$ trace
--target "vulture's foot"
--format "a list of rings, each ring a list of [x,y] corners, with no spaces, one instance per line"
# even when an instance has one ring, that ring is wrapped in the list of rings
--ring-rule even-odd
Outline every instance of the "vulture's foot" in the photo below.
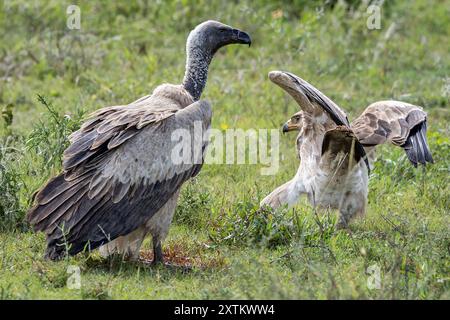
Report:
[[[336,225],[336,230],[344,230],[348,229],[348,224],[339,222]]]
[[[165,262],[164,267],[174,272],[179,272],[185,274],[190,272],[194,269],[190,266],[187,266],[179,265],[171,263],[166,263]]]
[[[170,271],[177,272],[186,273],[192,271],[192,266],[181,265],[170,262],[165,262],[164,259],[161,242],[156,236],[153,236],[153,260],[149,261],[149,259],[145,260],[140,260],[148,265],[153,268],[163,268]]]
[[[149,264],[148,261],[142,261],[151,267],[152,268],[162,268],[172,272],[181,273],[185,274],[190,272],[194,269],[190,266],[185,266],[167,262],[159,261],[152,260]]]
[[[152,267],[163,266],[165,265],[164,260],[161,260],[153,259],[150,264]]]
[[[153,242],[154,258],[152,262],[152,265],[157,265],[164,264],[164,257],[162,249],[161,241],[158,238],[158,237],[153,236]]]

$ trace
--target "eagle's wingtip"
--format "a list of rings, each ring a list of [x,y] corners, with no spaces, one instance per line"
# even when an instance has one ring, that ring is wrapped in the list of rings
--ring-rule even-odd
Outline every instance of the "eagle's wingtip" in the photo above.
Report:
[[[275,71],[270,71],[268,74],[268,78],[272,81],[276,80],[282,73],[281,71],[273,70]]]

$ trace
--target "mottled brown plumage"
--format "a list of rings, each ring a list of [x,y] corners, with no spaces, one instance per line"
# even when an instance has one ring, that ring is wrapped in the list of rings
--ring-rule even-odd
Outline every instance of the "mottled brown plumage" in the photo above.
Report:
[[[404,149],[411,163],[416,167],[418,163],[424,165],[428,162],[432,163],[433,161],[426,137],[426,124],[427,116],[421,107],[398,101],[380,101],[369,105],[361,115],[351,123],[351,127],[354,132],[363,146],[367,148],[373,147],[377,145],[389,142]]]

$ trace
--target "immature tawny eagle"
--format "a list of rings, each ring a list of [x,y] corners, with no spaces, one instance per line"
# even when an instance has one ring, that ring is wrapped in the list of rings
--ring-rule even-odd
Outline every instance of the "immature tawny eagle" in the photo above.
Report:
[[[274,71],[269,73],[270,80],[289,93],[301,108],[283,127],[284,132],[295,130],[300,131],[297,138],[297,150],[301,162],[297,172],[293,179],[280,186],[262,200],[261,205],[276,208],[284,205],[293,206],[302,194],[306,194],[310,202],[314,206],[339,210],[338,228],[346,227],[352,218],[365,213],[368,190],[369,161],[366,155],[372,160],[375,146],[387,142],[402,147],[414,166],[428,162],[433,162],[426,138],[426,114],[420,107],[397,101],[382,101],[371,104],[357,119],[350,124],[344,111],[311,84],[289,72]]]

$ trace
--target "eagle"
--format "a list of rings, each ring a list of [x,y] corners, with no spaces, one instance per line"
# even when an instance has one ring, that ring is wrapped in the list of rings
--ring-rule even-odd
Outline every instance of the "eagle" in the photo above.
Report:
[[[282,132],[299,131],[296,142],[300,164],[296,174],[292,179],[277,188],[261,201],[260,205],[276,209],[282,206],[293,206],[302,195],[306,195],[310,203],[315,207],[339,210],[339,215],[336,228],[347,228],[349,223],[354,217],[365,214],[368,191],[368,176],[373,164],[376,146],[388,142],[404,149],[409,160],[416,168],[418,164],[434,163],[426,138],[427,124],[427,116],[421,107],[398,101],[381,101],[370,104],[359,117],[350,123],[345,112],[335,103],[316,88],[301,78],[289,72],[273,71],[268,74],[270,80],[291,95],[300,107],[301,111],[297,112],[282,127]]]
[[[179,85],[163,84],[155,88],[152,93],[126,105],[105,107],[93,113],[81,127],[70,136],[70,146],[64,151],[62,172],[47,182],[35,195],[35,204],[28,212],[27,219],[34,229],[45,233],[47,241],[45,257],[54,260],[70,255],[99,248],[102,255],[107,256],[114,253],[122,254],[125,259],[136,260],[142,243],[147,234],[151,234],[154,252],[153,263],[164,263],[162,242],[166,236],[173,217],[181,187],[185,181],[197,175],[201,169],[207,141],[193,141],[196,145],[201,144],[201,160],[180,162],[173,159],[172,152],[178,142],[171,138],[175,130],[184,130],[194,136],[194,125],[200,123],[204,133],[210,126],[212,113],[210,103],[199,99],[206,84],[209,64],[217,50],[229,44],[251,44],[251,38],[247,33],[216,21],[209,20],[198,25],[189,34],[186,44],[186,62],[183,82]]]

